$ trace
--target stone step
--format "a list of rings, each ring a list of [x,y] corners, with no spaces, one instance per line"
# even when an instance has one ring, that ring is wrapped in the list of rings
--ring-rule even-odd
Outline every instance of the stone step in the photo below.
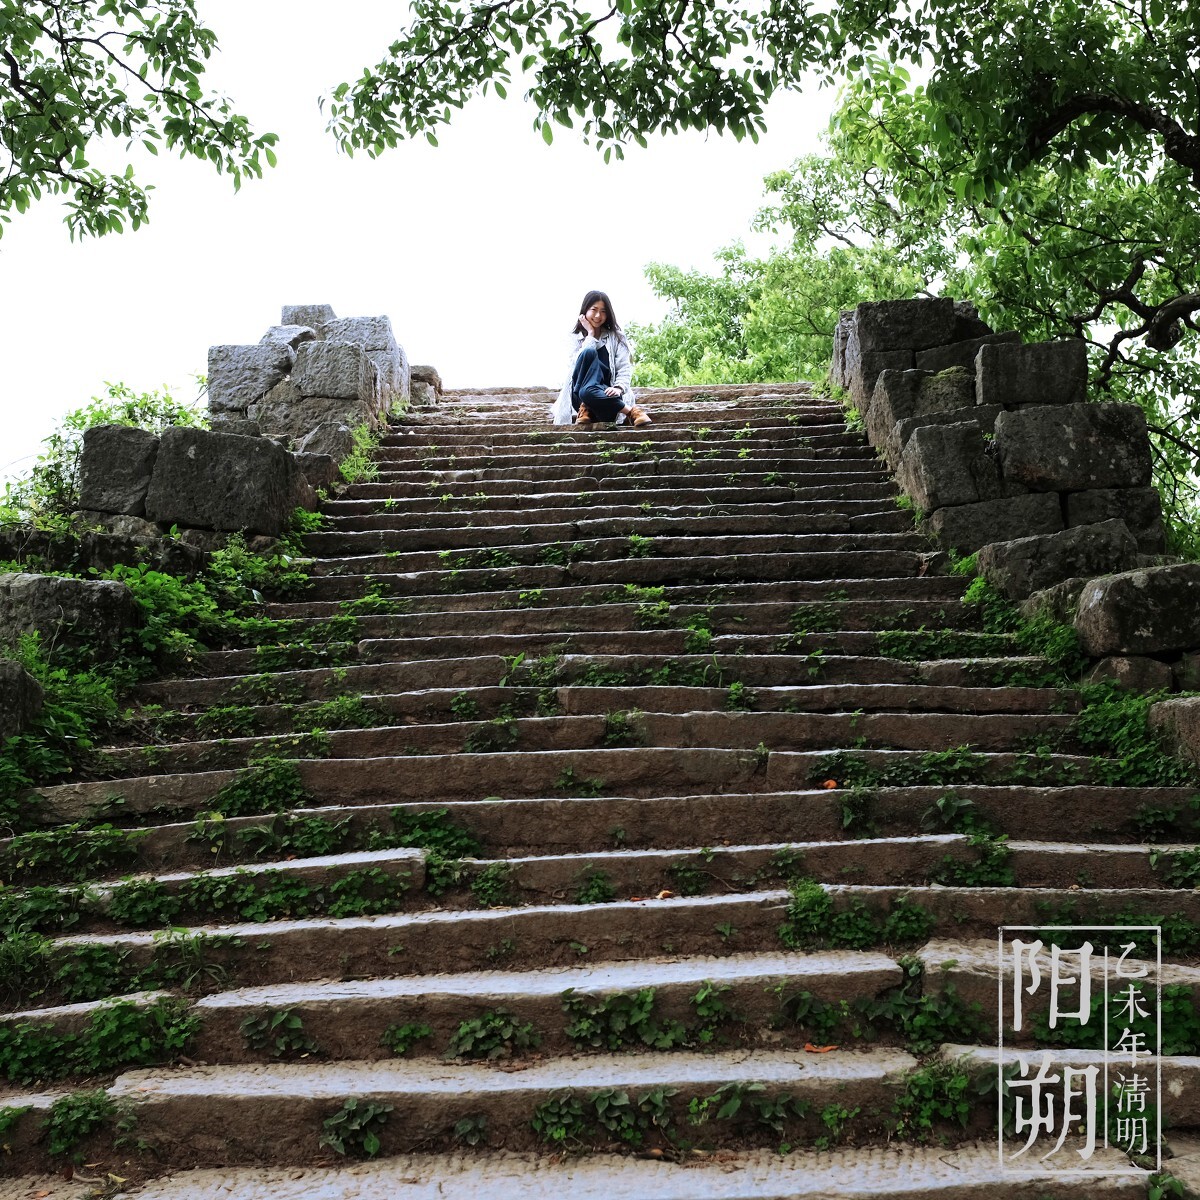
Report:
[[[704,956],[780,950],[797,913],[793,893],[780,889],[681,897],[668,889],[660,896],[595,903],[561,903],[476,909],[459,907],[362,917],[314,918],[177,927],[176,938],[202,934],[211,941],[215,979],[197,977],[197,986],[208,991],[336,978],[367,978],[489,969],[500,959],[511,969],[536,969],[588,962],[633,962],[665,955]],[[1061,923],[1107,925],[1126,914],[1135,924],[1198,923],[1200,894],[1192,890],[980,887],[825,883],[804,894],[826,898],[819,909],[804,908],[795,932],[786,937],[815,950],[840,941],[857,949],[924,944],[928,939],[994,939],[998,925],[1042,926]],[[56,970],[72,955],[117,954],[130,969],[152,963],[163,943],[160,930],[65,935],[52,942]],[[30,999],[18,996],[10,1009],[29,1008]],[[486,896],[492,897],[498,880],[492,876]]]
[[[383,550],[413,551],[498,546],[514,547],[526,543],[589,542],[638,534],[643,537],[685,537],[769,534],[774,536],[853,535],[913,535],[911,520],[899,510],[853,517],[831,514],[794,516],[733,514],[683,519],[634,513],[625,517],[596,516],[594,509],[591,516],[580,521],[500,524],[463,523],[429,526],[393,517],[390,525],[368,530],[330,529],[304,537],[305,552],[315,556],[351,556]]]
[[[671,686],[557,688],[553,699],[563,714],[670,713],[726,711],[799,712],[907,711],[963,713],[1074,712],[1078,698],[1047,688],[975,688],[935,687],[916,684],[842,684],[736,690]],[[206,712],[144,713],[136,717],[137,732],[157,746],[188,736],[243,736],[313,729],[340,729],[391,725],[535,715],[542,697],[541,688],[485,687],[454,690],[442,689],[366,694],[344,712],[321,703],[237,705]]]
[[[631,584],[654,586],[684,583],[726,584],[743,582],[842,580],[849,578],[887,579],[918,575],[927,564],[927,557],[916,550],[831,550],[797,554],[766,553],[695,556],[627,558],[575,562],[565,566],[543,565],[401,572],[386,570],[345,571],[342,575],[327,574],[313,578],[304,595],[311,599],[346,599],[365,594],[368,588],[398,596],[456,591],[519,590],[593,584],[610,587]],[[398,565],[385,559],[384,567]]]
[[[585,432],[541,434],[477,437],[454,435],[441,441],[434,432],[419,436],[385,438],[373,457],[380,466],[426,461],[432,466],[451,466],[466,459],[494,457],[498,462],[520,457],[543,461],[561,456],[584,457],[589,461],[606,452],[626,460],[633,457],[661,455],[707,456],[714,450],[733,455],[747,446],[753,449],[763,447],[800,452],[855,450],[873,457],[875,453],[860,434],[849,433],[844,426],[833,424],[826,426],[806,426],[802,431],[793,426],[752,429],[748,436],[745,428],[713,430],[649,426],[633,438],[622,430],[615,437],[602,439]]]
[[[781,532],[715,536],[655,536],[639,543],[632,537],[607,536],[568,543],[513,543],[488,550],[411,551],[318,558],[309,565],[309,573],[315,578],[340,574],[384,573],[401,567],[408,573],[543,565],[572,557],[581,562],[621,561],[651,557],[689,559],[724,555],[743,558],[767,554],[847,554],[855,552],[918,553],[927,549],[929,544],[915,532],[891,533],[788,533]]]
[[[498,858],[585,852],[617,847],[688,850],[729,844],[732,830],[743,840],[760,842],[912,835],[924,829],[970,828],[969,822],[1015,837],[1049,840],[1068,836],[1079,843],[1136,844],[1148,859],[1162,848],[1144,846],[1146,834],[1138,813],[1179,813],[1183,821],[1176,836],[1187,836],[1192,790],[1178,788],[1127,789],[1084,785],[1057,787],[960,784],[955,785],[816,789],[777,792],[593,797],[418,801],[293,809],[289,815],[231,817],[202,837],[193,821],[150,825],[139,832],[123,861],[150,872],[178,866],[200,867],[219,862],[256,861],[273,854],[293,821],[326,827],[333,848],[364,847],[372,836],[390,837],[401,824],[433,811],[478,841],[486,857]],[[242,834],[262,830],[250,846],[242,843]],[[943,813],[937,803],[949,795],[955,803]]]
[[[552,591],[527,596],[517,609],[490,611],[487,628],[494,634],[618,632],[650,628],[653,621],[684,626],[694,618],[704,618],[714,634],[782,634],[797,626],[826,625],[839,631],[932,628],[970,628],[979,620],[976,608],[956,602],[877,599],[835,600],[813,604],[764,601],[746,605],[726,604],[670,603],[664,615],[655,601],[559,607],[548,604]],[[453,635],[478,627],[477,616],[459,611],[365,615],[357,618],[360,635],[371,638],[390,637],[423,638]]]
[[[702,616],[699,628],[647,628],[622,631],[586,630],[575,633],[551,630],[525,633],[447,633],[426,637],[363,637],[356,642],[311,642],[304,636],[322,632],[317,622],[278,641],[243,650],[207,652],[197,656],[195,667],[199,673],[225,675],[310,666],[330,662],[396,662],[493,655],[508,657],[523,653],[528,663],[541,656],[680,656],[702,652],[707,655],[792,656],[822,655],[900,658],[892,649],[894,643],[902,652],[909,643],[892,632],[846,630],[796,633],[710,633]],[[974,652],[991,657],[1020,655],[1012,636],[964,630],[938,631],[951,639],[953,652],[957,657]],[[912,658],[925,648],[922,633],[911,633]]]
[[[995,1139],[976,1143],[930,1149],[894,1142],[887,1147],[792,1151],[784,1157],[774,1151],[722,1149],[719,1153],[691,1152],[678,1163],[607,1153],[571,1156],[495,1151],[397,1156],[351,1166],[185,1170],[122,1193],[116,1200],[358,1200],[385,1196],[392,1200],[428,1200],[485,1196],[490,1200],[620,1200],[653,1196],[655,1200],[858,1200],[1042,1200],[1049,1194],[1062,1200],[1145,1200],[1146,1174],[1130,1174],[1126,1158],[1100,1148],[1086,1173],[1072,1175],[1039,1165],[1015,1178],[998,1177]],[[12,1200],[25,1200],[44,1191],[54,1200],[85,1200],[58,1177],[31,1177],[18,1183]],[[1124,1177],[1099,1172],[1124,1169]]]
[[[937,604],[960,601],[964,588],[961,577],[928,574],[876,579],[845,579],[727,583],[721,585],[662,583],[662,598],[672,605],[708,605],[735,603],[748,611],[759,604],[829,604],[842,600]],[[382,583],[362,588],[351,611],[372,612],[370,595],[380,595],[378,612],[491,612],[521,608],[521,598],[510,590],[454,593],[427,592],[391,597]],[[576,585],[542,588],[538,597],[547,608],[590,608],[611,604],[641,602],[644,594],[620,584],[604,588]],[[316,599],[306,595],[302,600],[267,603],[266,614],[278,618],[319,617],[338,615],[346,610],[341,601]]]
[[[452,487],[469,488],[471,494],[529,496],[532,484],[553,485],[547,491],[583,494],[614,490],[652,498],[656,492],[673,491],[684,483],[690,491],[721,485],[749,490],[785,486],[798,495],[812,488],[835,486],[839,488],[861,486],[887,487],[891,482],[883,467],[873,462],[808,461],[762,458],[746,462],[736,460],[710,468],[708,463],[660,463],[657,469],[640,462],[627,464],[598,462],[583,470],[551,464],[521,468],[450,471],[408,471],[400,478],[350,484],[344,493],[350,498],[380,498],[443,494]]]
[[[589,521],[703,520],[716,517],[730,520],[773,519],[786,521],[798,530],[813,529],[825,522],[838,522],[838,529],[912,529],[911,517],[887,501],[848,501],[838,504],[822,501],[796,501],[761,503],[734,497],[721,503],[686,505],[646,502],[648,508],[625,501],[605,505],[599,517],[595,507],[521,508],[480,506],[479,512],[464,513],[441,504],[440,500],[416,499],[390,502],[332,501],[323,507],[324,533],[360,533],[398,530],[415,534],[471,529],[484,536],[493,527],[569,527],[578,522]],[[556,534],[548,534],[538,540],[555,540]]]
[[[766,1051],[593,1056],[530,1063],[519,1071],[504,1071],[485,1064],[412,1061],[272,1064],[183,1068],[166,1074],[149,1070],[126,1072],[107,1090],[112,1099],[126,1101],[137,1120],[139,1136],[153,1142],[161,1165],[178,1158],[190,1165],[295,1161],[291,1148],[314,1155],[322,1125],[350,1096],[392,1105],[392,1113],[380,1132],[382,1154],[395,1153],[424,1140],[446,1134],[465,1116],[484,1116],[490,1134],[514,1149],[537,1144],[530,1122],[535,1109],[565,1088],[586,1095],[605,1088],[639,1093],[676,1088],[675,1109],[681,1122],[689,1100],[708,1096],[727,1084],[760,1082],[770,1094],[786,1092],[810,1106],[808,1118],[789,1122],[797,1142],[812,1141],[821,1134],[820,1109],[833,1101],[855,1111],[860,1137],[883,1135],[904,1076],[917,1062],[902,1050],[882,1048],[869,1051],[800,1057]],[[768,1128],[766,1142],[779,1136]]]
[[[147,682],[139,687],[141,701],[182,706],[225,704],[243,705],[283,701],[324,700],[347,694],[500,686],[582,686],[627,687],[639,684],[728,689],[739,682],[744,689],[832,684],[925,684],[956,687],[997,686],[1008,672],[1039,669],[1042,660],[1030,658],[918,661],[818,654],[783,654],[759,655],[560,655],[542,671],[537,660],[519,664],[498,655],[342,665],[225,676],[193,677]]]
[[[691,712],[663,714],[643,711],[631,714],[501,718],[491,722],[468,721],[334,730],[323,735],[320,747],[339,760],[390,756],[582,749],[624,744],[648,747],[711,747],[780,750],[832,749],[851,744],[865,748],[921,750],[939,746],[969,745],[978,750],[1007,750],[1032,739],[1055,737],[1061,750],[1073,749],[1070,714],[989,714],[886,712],[877,713]],[[242,766],[266,753],[279,752],[279,739],[266,735],[99,751],[93,758],[92,773],[114,780],[124,775],[161,774]],[[312,754],[308,744],[301,740],[294,753]]]
[[[879,770],[883,782],[897,782],[889,772],[914,772],[911,782],[924,782],[920,773],[945,774],[947,787],[987,781],[1014,782],[1031,777],[1039,783],[1087,783],[1094,769],[1092,759],[1058,754],[1040,755],[961,751],[951,767],[943,767],[937,751],[873,750],[808,751],[641,747],[342,759],[296,759],[300,784],[319,803],[373,803],[419,799],[434,802],[499,794],[512,798],[605,793],[648,797],[660,792],[666,779],[674,790],[787,791],[826,779],[849,787],[865,768]],[[118,780],[62,784],[38,789],[46,819],[65,822],[107,820],[113,815],[195,813],[212,809],[222,787],[244,780],[244,771],[214,770],[186,774],[137,776]],[[266,798],[267,812],[276,804]]]
[[[702,479],[688,479],[686,488],[676,483],[665,497],[657,494],[665,489],[618,486],[622,481],[585,479],[561,482],[554,490],[538,488],[537,511],[547,513],[593,504],[598,496],[618,492],[615,502],[628,504],[628,498],[636,493],[640,503],[692,506],[789,503],[828,504],[834,512],[841,503],[868,504],[876,508],[895,499],[897,491],[893,481],[836,484],[825,481],[816,485],[791,487],[786,480],[773,478],[752,486],[729,482],[725,475]],[[493,486],[485,490],[472,484],[401,490],[389,487],[364,492],[367,484],[347,485],[337,501],[331,502],[331,514],[386,512],[389,501],[395,511],[430,511],[512,509],[530,490]]]
[[[240,1025],[267,1012],[287,1010],[302,1018],[304,1031],[330,1059],[382,1059],[390,1056],[382,1038],[387,1027],[428,1025],[430,1032],[413,1047],[413,1056],[441,1055],[462,1021],[501,1007],[540,1033],[540,1053],[568,1054],[576,1045],[565,1031],[572,1018],[564,1014],[564,993],[593,1000],[652,989],[655,1017],[693,1028],[698,1024],[693,998],[706,983],[717,989],[739,1028],[713,1038],[716,1045],[759,1040],[801,1048],[806,1037],[787,1015],[783,1000],[804,991],[826,1003],[871,1001],[903,982],[904,970],[889,956],[876,952],[832,951],[807,955],[766,953],[561,967],[535,971],[490,970],[470,973],[288,984],[218,993],[199,998],[193,1011],[203,1020],[194,1056],[212,1064],[244,1061],[249,1057]]]

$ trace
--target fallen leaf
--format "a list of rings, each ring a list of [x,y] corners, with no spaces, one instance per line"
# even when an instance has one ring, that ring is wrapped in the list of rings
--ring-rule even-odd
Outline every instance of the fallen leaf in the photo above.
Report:
[[[47,1190],[42,1190],[33,1194],[32,1200],[44,1200],[44,1198],[51,1196],[51,1192]]]
[[[630,897],[630,902],[640,902],[644,901],[647,897],[635,896]]]
[[[661,900],[675,897],[675,893],[672,891],[664,889],[657,894],[655,898]]]
[[[839,1049],[839,1045],[828,1045],[819,1047],[807,1041],[804,1046],[805,1051],[810,1053],[823,1054]]]
[[[823,789],[829,790],[836,789],[838,785],[837,781],[833,779],[827,779],[822,785]]]

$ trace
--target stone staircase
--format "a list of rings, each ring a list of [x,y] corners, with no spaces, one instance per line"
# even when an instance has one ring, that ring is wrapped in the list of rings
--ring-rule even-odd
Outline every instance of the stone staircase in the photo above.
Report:
[[[458,391],[393,428],[377,454],[379,473],[325,505],[326,527],[310,536],[312,586],[269,610],[293,625],[282,643],[207,655],[195,674],[142,687],[136,739],[100,750],[90,780],[44,790],[50,812],[80,826],[77,865],[26,865],[15,885],[94,889],[56,936],[50,972],[2,984],[6,1029],[22,1023],[80,1035],[117,995],[150,1012],[174,995],[195,1027],[170,1064],[5,1088],[0,1123],[11,1178],[0,1197],[544,1197],[740,1198],[1145,1196],[1145,1175],[999,1175],[994,1137],[996,1094],[955,1072],[960,1056],[995,1078],[996,927],[1142,913],[1200,924],[1200,893],[1163,886],[1137,816],[1185,809],[1191,788],[1118,788],[1073,738],[1073,697],[1038,683],[1039,663],[980,626],[960,579],[913,529],[888,476],[836,407],[794,384],[650,392],[650,428],[553,429],[545,423],[546,391]],[[70,1146],[81,1165],[61,1176],[42,1123],[62,1096],[100,1088],[115,1107]],[[1194,1126],[1198,1060],[1179,1055],[1164,1065],[1174,1123]],[[957,629],[955,658],[921,656],[923,633]],[[1200,981],[1185,959],[1169,975],[1182,996]],[[1106,1151],[1091,1166],[1128,1167]]]

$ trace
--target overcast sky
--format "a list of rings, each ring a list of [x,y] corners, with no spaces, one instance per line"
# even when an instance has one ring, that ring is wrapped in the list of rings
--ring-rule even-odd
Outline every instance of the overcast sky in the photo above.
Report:
[[[123,381],[139,390],[167,385],[178,396],[193,396],[211,344],[256,342],[287,303],[330,303],[339,316],[387,314],[411,361],[435,364],[448,386],[560,384],[564,340],[586,289],[607,289],[622,322],[656,320],[666,311],[641,275],[650,260],[710,270],[713,250],[740,236],[755,246],[748,223],[762,200],[762,177],[817,146],[833,103],[830,92],[780,96],[768,110],[769,131],[758,144],[699,134],[654,139],[610,165],[562,128],[549,148],[532,129],[533,112],[514,87],[507,102],[489,97],[459,112],[436,148],[413,140],[375,160],[338,154],[317,106],[318,95],[377,61],[406,18],[406,6],[374,0],[342,0],[335,10],[311,0],[199,0],[200,13],[217,33],[222,49],[205,78],[233,97],[259,130],[279,133],[279,165],[235,194],[229,180],[197,160],[137,159],[139,174],[155,184],[148,225],[136,232],[72,244],[53,198],[6,225],[0,241],[0,476],[22,473],[59,416],[85,402],[107,381]]]

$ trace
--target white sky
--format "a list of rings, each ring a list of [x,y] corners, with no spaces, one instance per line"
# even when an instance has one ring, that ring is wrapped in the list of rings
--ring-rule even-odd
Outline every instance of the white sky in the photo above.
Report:
[[[439,135],[440,147],[409,141],[375,160],[338,154],[317,106],[317,96],[378,60],[406,19],[406,7],[377,0],[340,0],[336,10],[314,0],[199,0],[200,14],[218,34],[221,51],[206,73],[207,86],[226,91],[259,130],[279,133],[279,165],[235,194],[230,181],[199,160],[137,158],[138,175],[154,184],[149,223],[139,231],[71,243],[57,201],[49,199],[5,226],[0,242],[0,477],[23,473],[58,417],[96,395],[104,381],[123,381],[139,391],[166,385],[180,398],[196,394],[192,375],[205,371],[209,344],[256,342],[288,303],[330,303],[339,316],[387,314],[411,361],[435,364],[448,386],[560,384],[564,343],[582,294],[593,286],[609,292],[621,322],[657,320],[666,311],[641,274],[650,260],[712,271],[712,251],[738,237],[758,246],[748,223],[763,198],[762,177],[818,146],[833,103],[829,91],[780,95],[768,109],[768,131],[757,144],[695,133],[653,140],[606,167],[599,152],[558,126],[551,148],[532,130],[533,113],[514,84],[507,102],[490,97],[468,105]]]

